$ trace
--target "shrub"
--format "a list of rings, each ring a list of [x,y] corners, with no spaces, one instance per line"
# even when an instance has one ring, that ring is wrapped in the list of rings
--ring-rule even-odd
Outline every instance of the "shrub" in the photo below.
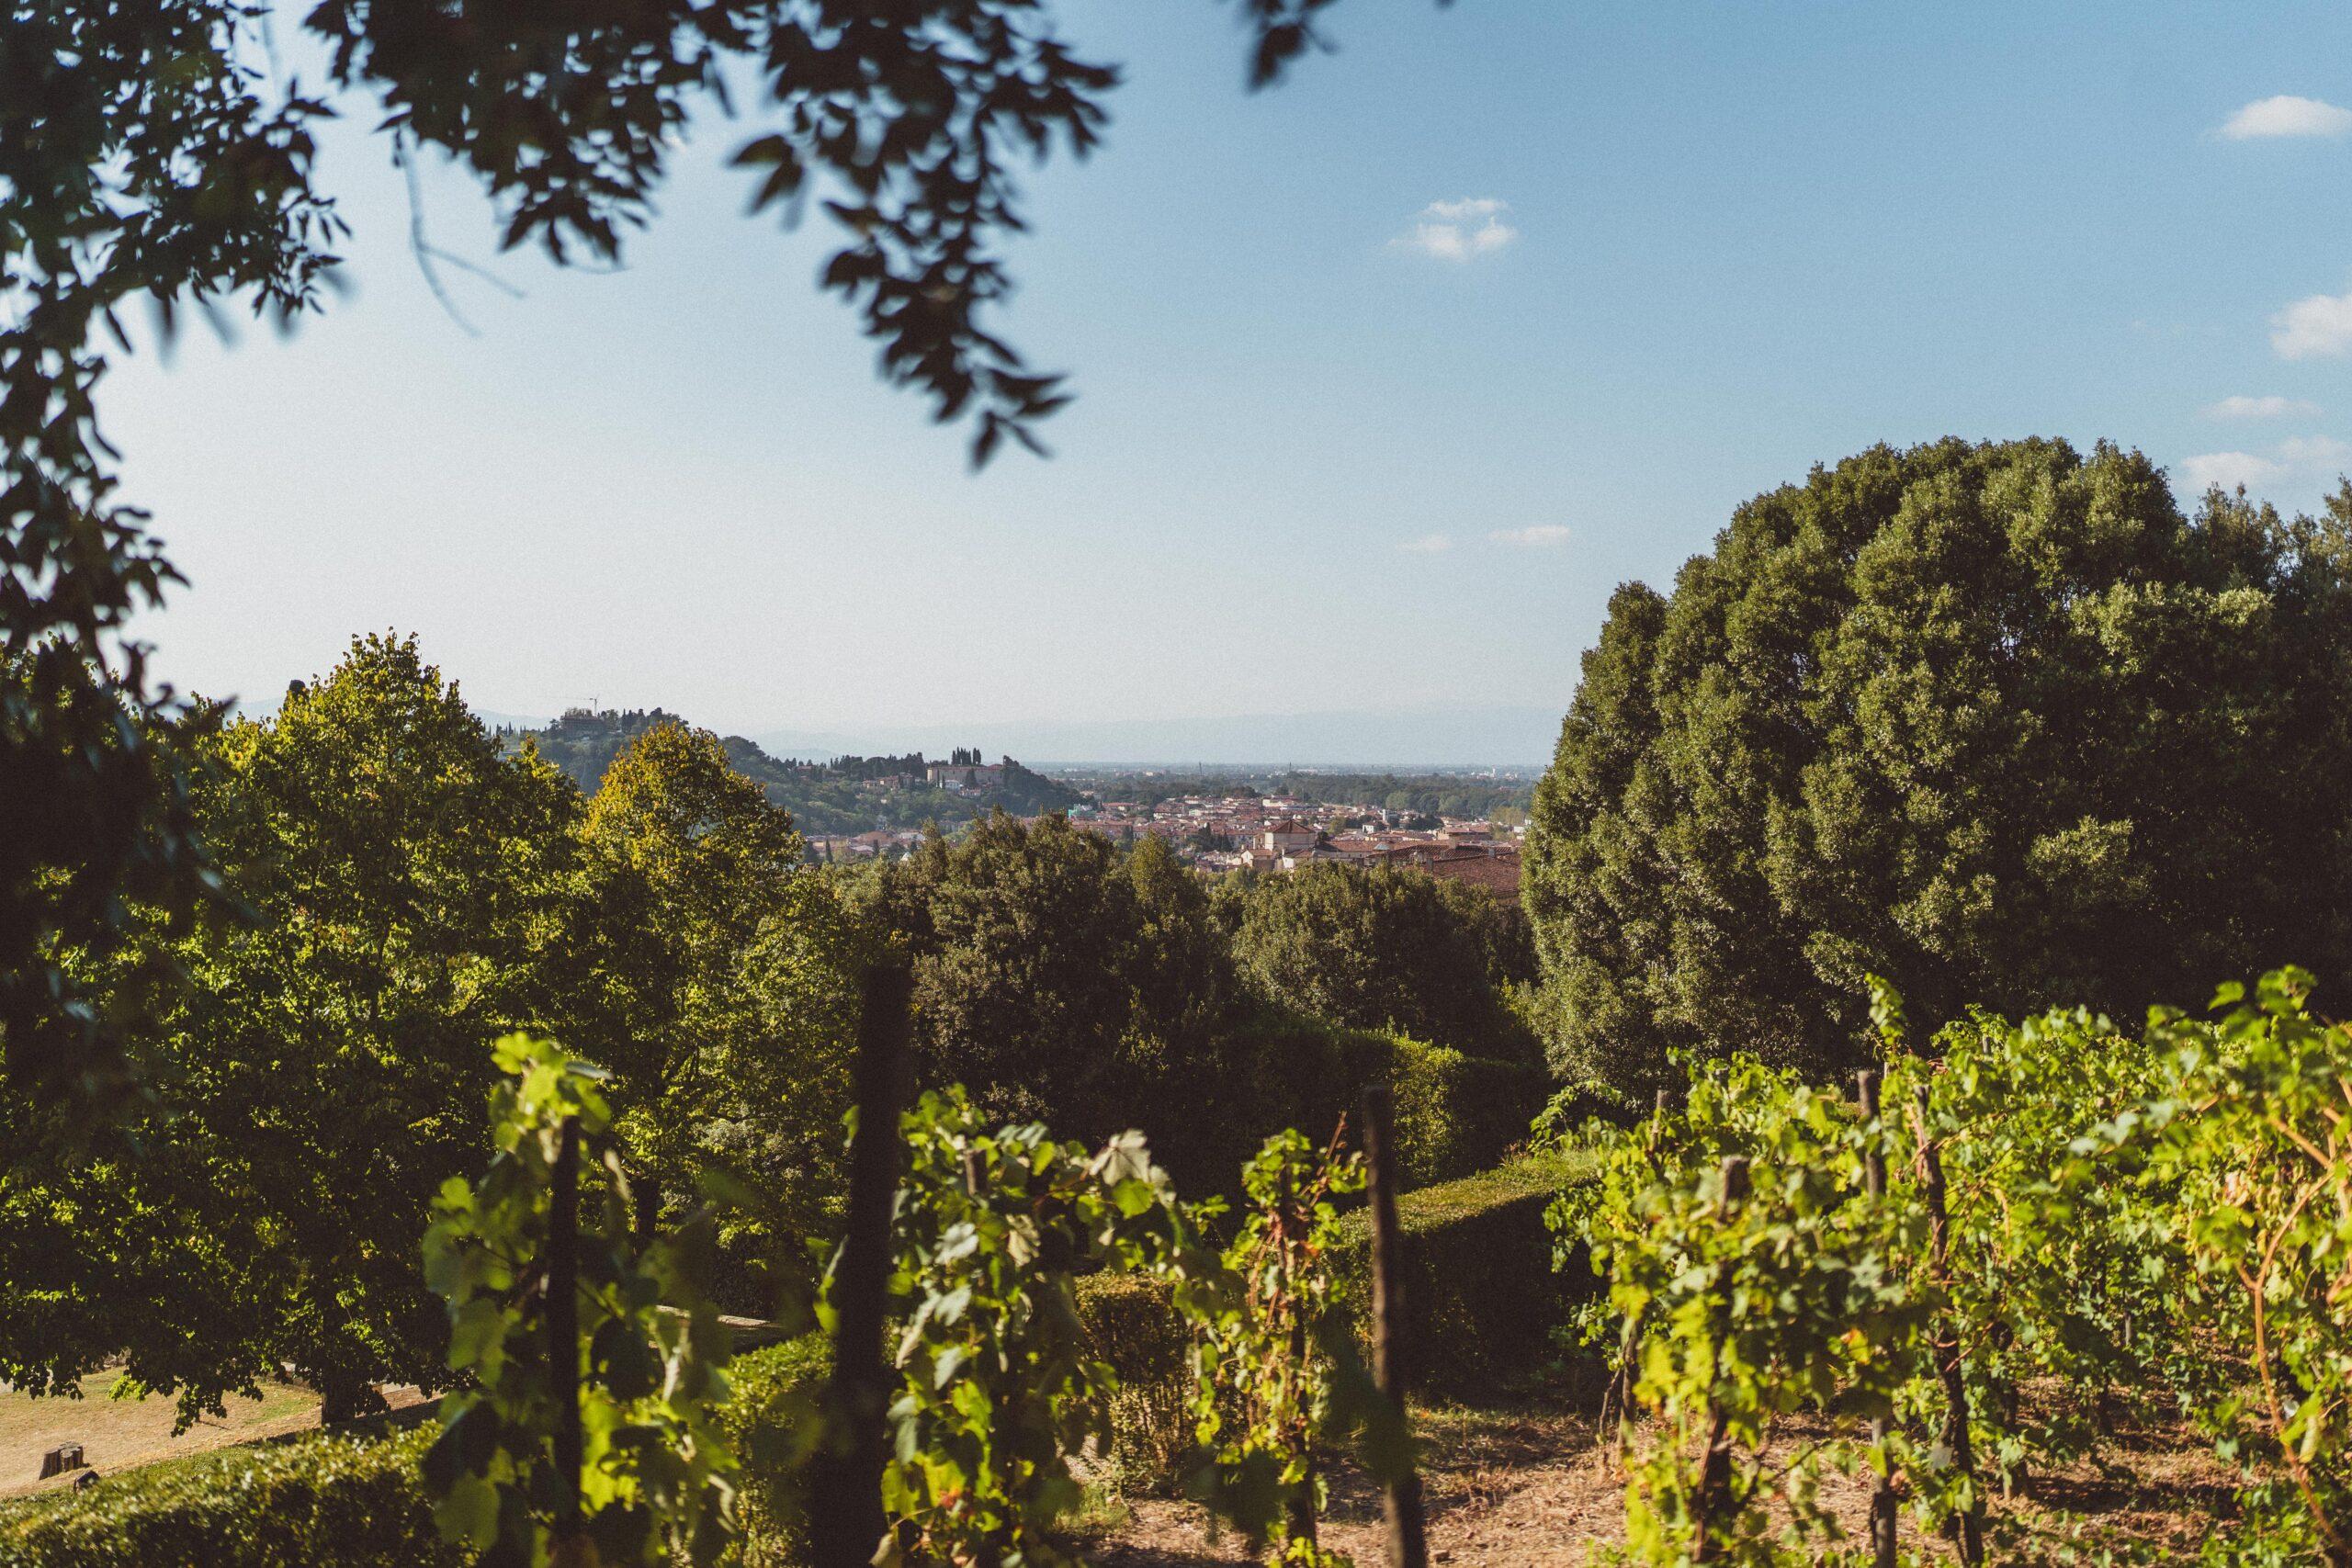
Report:
[[[1572,1298],[1594,1288],[1589,1270],[1555,1275],[1544,1209],[1563,1186],[1590,1179],[1589,1162],[1574,1156],[1527,1156],[1490,1170],[1404,1194],[1397,1202],[1405,1260],[1406,1353],[1409,1386],[1424,1394],[1463,1397],[1522,1383],[1549,1363]],[[1344,1221],[1348,1256],[1342,1262],[1352,1309],[1369,1332],[1369,1215],[1359,1210]]]
[[[1180,1115],[1142,1118],[1155,1151],[1186,1193],[1236,1195],[1235,1176],[1270,1133],[1287,1127],[1324,1139],[1343,1114],[1352,1120],[1363,1087],[1387,1081],[1395,1091],[1402,1179],[1408,1188],[1462,1177],[1499,1164],[1545,1103],[1551,1086],[1544,1071],[1532,1066],[1465,1055],[1456,1050],[1384,1032],[1340,1028],[1294,1015],[1266,1012],[1227,1032],[1198,1075],[1211,1086]]]
[[[825,1336],[813,1334],[735,1356],[726,1371],[733,1394],[718,1411],[718,1427],[739,1460],[739,1536],[733,1562],[744,1568],[800,1568],[807,1554],[803,1436],[831,1362]]]
[[[441,1540],[418,1468],[433,1434],[419,1430],[387,1438],[323,1434],[279,1443],[238,1448],[103,1479],[86,1491],[54,1492],[0,1507],[0,1562],[16,1568],[463,1568],[473,1553]]]
[[[1391,1035],[1386,1076],[1394,1095],[1402,1181],[1409,1189],[1465,1178],[1498,1166],[1512,1147],[1525,1139],[1531,1122],[1545,1103],[1550,1085],[1544,1070],[1521,1063],[1466,1055],[1456,1049]],[[1381,1076],[1376,1070],[1363,1074],[1363,1083]]]
[[[322,1434],[198,1455],[104,1479],[86,1491],[60,1490],[0,1506],[0,1563],[9,1568],[468,1568],[475,1554],[441,1540],[419,1469],[434,1434],[429,1428],[390,1437]],[[741,1461],[741,1533],[734,1561],[745,1568],[798,1568],[806,1558],[795,1434],[806,1429],[800,1417],[828,1365],[823,1337],[814,1335],[737,1355],[727,1371],[734,1396],[718,1410],[718,1423]]]
[[[1102,1273],[1078,1281],[1078,1305],[1095,1354],[1113,1368],[1118,1385],[1109,1403],[1110,1446],[1101,1458],[1114,1486],[1152,1487],[1172,1475],[1193,1441],[1189,1333],[1173,1307],[1170,1282],[1145,1275]]]

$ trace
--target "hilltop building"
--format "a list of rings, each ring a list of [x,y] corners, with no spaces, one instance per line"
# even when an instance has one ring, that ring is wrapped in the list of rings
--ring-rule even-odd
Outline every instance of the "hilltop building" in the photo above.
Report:
[[[959,793],[984,793],[1001,788],[1003,783],[1006,764],[1001,761],[996,764],[931,762],[926,769],[926,782],[934,786]]]

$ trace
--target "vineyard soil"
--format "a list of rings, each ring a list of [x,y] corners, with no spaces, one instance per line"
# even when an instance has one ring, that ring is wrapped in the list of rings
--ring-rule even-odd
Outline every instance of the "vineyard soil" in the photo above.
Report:
[[[1432,1562],[1458,1568],[1576,1568],[1622,1534],[1622,1494],[1597,1447],[1589,1416],[1538,1405],[1509,1410],[1443,1409],[1424,1414],[1425,1476]],[[2082,1465],[2041,1478],[2030,1499],[1994,1503],[1995,1528],[2013,1527],[2046,1541],[2072,1532],[2086,1543],[2153,1547],[2161,1561],[2195,1556],[2196,1543],[2231,1509],[2232,1480],[2203,1444],[2176,1428],[2120,1432],[2111,1475]],[[1124,1519],[1085,1536],[1083,1545],[1096,1568],[1173,1568],[1251,1563],[1253,1558],[1230,1532],[1212,1542],[1202,1509],[1189,1503],[1142,1497],[1125,1504]],[[1356,1472],[1337,1472],[1323,1541],[1363,1565],[1382,1562],[1379,1494]],[[1861,1485],[1839,1482],[1833,1503],[1850,1531],[1860,1532],[1867,1514]],[[2028,1548],[2010,1560],[2032,1561],[2037,1554]]]

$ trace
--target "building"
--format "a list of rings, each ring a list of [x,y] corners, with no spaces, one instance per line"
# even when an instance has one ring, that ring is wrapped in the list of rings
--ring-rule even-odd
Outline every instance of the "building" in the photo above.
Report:
[[[931,785],[959,793],[985,793],[1002,787],[1005,764],[967,764],[933,762],[927,766],[925,779]]]
[[[1295,818],[1285,818],[1262,829],[1257,847],[1268,854],[1278,857],[1313,849],[1322,836],[1317,829],[1302,823]]]
[[[1498,897],[1516,901],[1520,892],[1521,855],[1516,848],[1499,847],[1441,852],[1417,863],[1428,874],[1475,886]]]

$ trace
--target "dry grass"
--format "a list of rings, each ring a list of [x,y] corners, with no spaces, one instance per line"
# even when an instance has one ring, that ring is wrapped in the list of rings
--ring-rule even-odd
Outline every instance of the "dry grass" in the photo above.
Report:
[[[90,1468],[110,1473],[232,1444],[258,1440],[317,1426],[320,1402],[311,1390],[290,1383],[265,1382],[259,1398],[229,1397],[224,1417],[207,1416],[175,1437],[175,1402],[169,1398],[115,1399],[108,1396],[117,1378],[111,1370],[85,1379],[79,1399],[54,1396],[39,1398],[0,1388],[0,1498],[71,1483],[71,1475],[42,1483],[39,1478],[42,1454],[51,1449],[70,1443],[82,1443]]]

